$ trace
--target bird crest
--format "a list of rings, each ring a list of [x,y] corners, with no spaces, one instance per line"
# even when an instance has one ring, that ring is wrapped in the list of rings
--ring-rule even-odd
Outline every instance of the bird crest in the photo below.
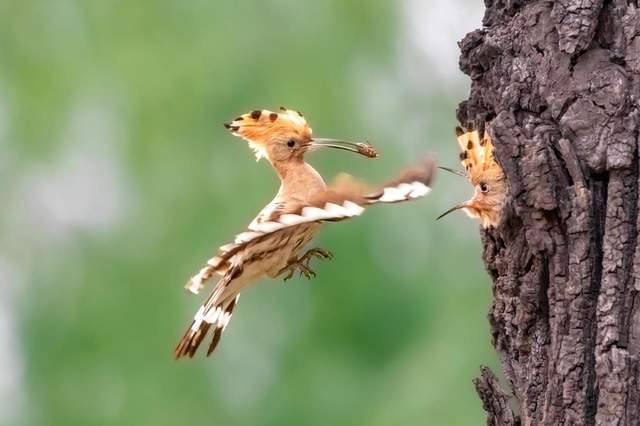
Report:
[[[224,127],[231,131],[231,133],[242,138],[248,142],[250,147],[254,150],[257,160],[267,157],[266,145],[267,141],[280,138],[285,139],[293,138],[297,140],[306,141],[310,141],[312,136],[312,130],[301,113],[281,106],[279,112],[267,110],[254,110],[250,112],[239,116],[229,123],[225,123]]]
[[[467,130],[457,127],[456,132],[457,139],[461,150],[460,159],[465,172],[461,173],[442,167],[441,168],[467,178],[474,188],[474,193],[471,199],[455,206],[438,217],[438,220],[453,211],[461,209],[470,217],[479,219],[483,227],[495,227],[498,223],[506,192],[506,186],[502,169],[495,159],[493,152],[493,143],[487,132],[481,137],[479,131],[471,129]]]
[[[229,123],[225,123],[224,127],[230,130],[232,134],[246,140],[258,159],[265,158],[272,162],[286,162],[294,158],[301,158],[306,152],[325,147],[340,149],[354,152],[369,158],[374,158],[378,156],[377,151],[370,144],[361,142],[356,143],[336,139],[316,138],[312,136],[312,131],[303,115],[298,111],[280,107],[280,112],[275,112],[268,110],[256,110],[239,116]]]

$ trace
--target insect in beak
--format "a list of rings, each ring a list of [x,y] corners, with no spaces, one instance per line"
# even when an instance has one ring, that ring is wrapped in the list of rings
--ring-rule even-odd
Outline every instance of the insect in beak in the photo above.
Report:
[[[321,138],[313,138],[309,145],[311,150],[319,149],[326,147],[345,150],[359,154],[369,158],[378,158],[378,153],[374,147],[367,143],[356,143],[333,139]]]
[[[448,167],[438,166],[438,168],[453,174],[462,177],[467,178],[467,175],[460,171],[449,168]]]
[[[453,207],[446,211],[436,218],[437,221],[450,213],[460,209],[469,208],[469,205],[466,203],[461,203]]]

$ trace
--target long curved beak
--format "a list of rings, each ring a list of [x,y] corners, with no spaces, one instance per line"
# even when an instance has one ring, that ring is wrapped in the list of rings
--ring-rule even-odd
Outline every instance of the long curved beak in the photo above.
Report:
[[[453,207],[446,211],[436,218],[437,221],[450,213],[463,208],[468,207],[466,203],[465,201],[465,203],[461,203]]]
[[[442,166],[438,166],[439,169],[443,170],[458,176],[466,178],[468,177],[462,172],[457,170]]]
[[[336,139],[318,138],[313,138],[310,143],[310,148],[313,150],[327,147],[332,148],[345,150],[359,154],[369,158],[376,158],[378,155],[377,151],[369,143],[354,143]]]

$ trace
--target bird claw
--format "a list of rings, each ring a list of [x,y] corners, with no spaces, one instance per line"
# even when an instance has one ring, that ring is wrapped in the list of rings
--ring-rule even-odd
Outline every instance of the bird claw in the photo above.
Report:
[[[330,251],[317,247],[307,251],[301,258],[301,260],[307,260],[307,262],[314,256],[320,259],[333,259],[333,255]]]
[[[305,276],[308,280],[317,275],[314,270],[310,266],[310,262],[313,257],[316,257],[320,259],[329,259],[333,258],[333,254],[330,251],[319,248],[314,248],[309,250],[302,256],[292,261],[288,266],[284,268],[282,272],[288,271],[287,276],[283,278],[285,282],[293,277],[295,271],[298,271],[300,277]]]
[[[299,276],[301,277],[304,275],[307,279],[311,279],[312,277],[316,277],[316,273],[307,265],[303,264],[301,264],[299,268]]]
[[[290,265],[290,266],[284,269],[289,271],[286,277],[284,277],[283,281],[285,282],[292,278],[294,273],[295,268]]]
[[[315,272],[308,264],[310,259],[304,259],[300,258],[288,265],[283,271],[288,271],[288,275],[283,278],[285,282],[293,277],[296,270],[299,272],[300,277],[304,276],[308,279],[317,276]]]

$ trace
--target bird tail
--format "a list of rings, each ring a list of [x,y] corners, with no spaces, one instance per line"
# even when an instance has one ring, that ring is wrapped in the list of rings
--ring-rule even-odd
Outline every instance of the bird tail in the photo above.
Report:
[[[239,294],[229,301],[219,305],[213,306],[208,310],[203,304],[196,314],[190,326],[182,337],[175,350],[175,358],[178,359],[187,356],[192,358],[206,336],[210,328],[214,327],[212,339],[207,350],[207,356],[211,355],[218,345],[220,341],[222,334],[229,322],[239,298]]]
[[[174,352],[176,360],[183,357],[193,357],[211,327],[214,326],[213,336],[207,352],[207,357],[214,351],[219,343],[223,332],[230,320],[234,309],[239,299],[239,293],[226,296],[225,291],[230,283],[237,275],[232,272],[225,275],[216,286],[196,313],[189,327],[179,342]]]

